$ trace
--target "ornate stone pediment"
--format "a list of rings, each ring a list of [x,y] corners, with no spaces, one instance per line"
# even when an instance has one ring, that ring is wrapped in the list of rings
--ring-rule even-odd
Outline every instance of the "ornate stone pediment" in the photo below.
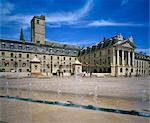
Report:
[[[122,47],[131,48],[133,49],[135,47],[132,45],[128,42],[125,43],[121,45]]]

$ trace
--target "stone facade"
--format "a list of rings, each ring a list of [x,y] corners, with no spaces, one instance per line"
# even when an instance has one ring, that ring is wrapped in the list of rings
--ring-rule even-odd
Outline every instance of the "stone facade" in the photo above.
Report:
[[[31,21],[31,42],[33,42],[41,44],[45,44],[45,16],[41,15],[42,16],[34,16],[32,20]]]
[[[125,39],[121,34],[119,35],[118,35],[108,39],[105,38],[103,41],[89,47],[87,47],[81,50],[79,55],[79,59],[82,64],[83,62],[83,71],[87,72],[88,73],[110,73],[111,76],[127,76],[136,75],[135,64],[136,59],[135,54],[135,48],[132,37],[130,37],[127,39]],[[147,58],[147,63],[145,60],[145,64],[149,64],[148,63],[149,60]],[[143,73],[146,74],[150,74],[147,72]],[[145,69],[147,68],[142,68]],[[146,71],[148,71],[147,69]]]
[[[135,72],[137,76],[142,75],[150,75],[150,57],[145,55],[142,53],[135,53]]]
[[[33,74],[50,76],[51,75],[64,75],[69,76],[75,74],[81,74],[82,72],[93,73],[93,75],[100,73],[99,75],[100,77],[102,73],[106,75],[110,74],[112,76],[126,76],[137,75],[150,74],[150,58],[147,56],[135,53],[135,48],[132,36],[127,39],[125,39],[121,34],[108,39],[104,38],[104,40],[94,45],[82,49],[78,46],[58,43],[49,41],[45,41],[45,16],[34,16],[31,22],[31,42],[22,40],[18,40],[0,39],[0,72],[15,72],[17,71],[27,73]],[[23,36],[23,31],[22,34]]]
[[[33,63],[32,61],[35,57],[40,60],[40,72],[43,74],[50,74],[50,73],[54,75],[58,74],[60,66],[65,74],[73,74],[74,72],[72,67],[76,60],[77,60],[78,52],[81,49],[77,46],[60,44],[56,43],[56,46],[54,42],[52,44],[54,45],[47,45],[31,43],[25,42],[25,43],[18,41],[8,40],[0,39],[0,70],[6,72],[16,71],[17,69],[18,68],[20,72],[31,72],[34,70],[31,64]]]

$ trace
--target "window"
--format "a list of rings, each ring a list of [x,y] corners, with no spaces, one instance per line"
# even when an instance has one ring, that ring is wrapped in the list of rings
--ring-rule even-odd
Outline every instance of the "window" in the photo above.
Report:
[[[43,59],[46,59],[46,56],[44,54]]]
[[[96,57],[96,54],[94,54],[94,57]]]
[[[123,71],[121,67],[120,70],[121,74]]]
[[[39,20],[37,20],[37,24],[39,24]]]
[[[45,73],[45,69],[43,69],[43,73]]]
[[[100,66],[102,62],[100,58]]]
[[[29,69],[26,69],[27,72],[29,72]]]
[[[75,59],[76,61],[76,58]]]
[[[20,43],[19,48],[20,51],[22,49],[22,45]]]
[[[11,69],[10,72],[14,71],[14,69]]]
[[[133,69],[131,69],[131,73],[133,73]]]
[[[21,68],[22,64],[22,61],[20,59],[19,61],[19,65]]]
[[[64,59],[65,61],[65,56]]]
[[[64,70],[64,74],[66,71],[67,70]]]
[[[22,54],[19,54],[19,58],[23,57],[22,56]]]
[[[5,69],[3,67],[2,72],[5,72]]]
[[[10,56],[13,57],[13,53],[11,53]]]
[[[14,64],[13,59],[11,59],[11,66],[15,65]]]
[[[51,60],[53,60],[53,56],[51,56]]]
[[[2,56],[5,56],[5,52],[2,52]]]
[[[26,49],[27,50],[29,50],[29,46],[27,44]]]
[[[101,50],[100,52],[100,57],[101,55]]]
[[[40,41],[37,41],[38,44],[40,44]]]
[[[1,48],[5,48],[5,44],[6,43],[2,42]]]
[[[27,58],[29,58],[29,54],[27,54]]]
[[[12,49],[14,48],[14,44],[12,42],[10,45],[11,50]]]
[[[57,60],[59,60],[59,57],[57,57]]]
[[[30,63],[28,59],[26,62],[27,66],[30,66]]]
[[[35,67],[35,70],[37,70],[37,65],[33,66]]]
[[[22,69],[19,69],[19,72],[22,72]]]
[[[108,64],[110,64],[111,60],[110,61],[110,57],[108,57]]]
[[[110,49],[108,49],[108,54],[110,54]]]

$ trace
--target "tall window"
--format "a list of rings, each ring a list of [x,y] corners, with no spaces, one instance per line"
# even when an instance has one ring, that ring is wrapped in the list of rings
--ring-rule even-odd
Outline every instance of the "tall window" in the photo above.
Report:
[[[10,56],[13,57],[13,53],[11,53]]]
[[[101,50],[100,52],[100,57],[101,55]]]
[[[30,63],[28,59],[26,62],[27,66],[30,66]]]
[[[108,64],[110,64],[111,60],[110,61],[110,57],[108,57]]]
[[[19,61],[19,65],[21,68],[22,64],[22,61],[20,59]]]
[[[108,49],[108,54],[110,54],[110,49]]]
[[[39,20],[37,20],[37,24],[39,24]]]
[[[53,56],[51,56],[51,60],[53,60]]]
[[[27,58],[29,58],[29,54],[27,54]]]
[[[33,66],[35,67],[35,70],[37,70],[37,65]]]
[[[5,52],[2,52],[2,56],[5,56]]]
[[[19,54],[19,58],[23,57],[22,56],[22,54]]]
[[[121,74],[123,72],[121,67],[120,70]]]
[[[12,58],[11,61],[11,65],[13,68],[14,63]]]
[[[46,59],[46,56],[44,54],[43,59]]]

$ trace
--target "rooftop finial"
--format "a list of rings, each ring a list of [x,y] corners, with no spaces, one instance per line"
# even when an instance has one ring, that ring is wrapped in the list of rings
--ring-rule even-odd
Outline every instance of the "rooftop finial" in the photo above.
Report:
[[[118,35],[118,40],[123,40],[123,37],[121,33]]]
[[[133,37],[131,36],[128,38],[130,42],[133,42]]]

